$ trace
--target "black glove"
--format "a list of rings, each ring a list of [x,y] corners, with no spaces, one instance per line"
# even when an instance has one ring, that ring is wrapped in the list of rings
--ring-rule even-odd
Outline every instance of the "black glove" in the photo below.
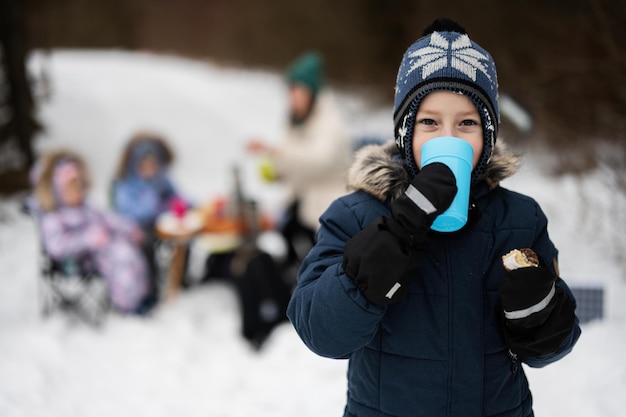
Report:
[[[385,305],[397,302],[408,292],[410,282],[425,252],[424,248],[428,229],[438,214],[446,210],[451,203],[457,191],[455,178],[452,172],[445,164],[434,163],[426,166],[418,173],[407,189],[404,195],[391,202],[392,218],[380,217],[350,239],[345,246],[343,265],[347,275],[354,280],[356,285],[370,302],[380,305]]]
[[[410,233],[414,235],[422,235],[425,239],[425,233],[438,215],[445,211],[451,204],[457,192],[456,179],[449,167],[442,163],[434,163],[424,166],[411,182],[404,194],[391,203],[392,218],[399,223]]]
[[[537,357],[556,352],[562,343],[572,330],[575,323],[574,305],[571,299],[555,284],[557,277],[548,269],[540,266],[520,268],[507,272],[501,283],[500,290],[502,305],[504,312],[504,336],[506,344],[512,352],[523,357]]]

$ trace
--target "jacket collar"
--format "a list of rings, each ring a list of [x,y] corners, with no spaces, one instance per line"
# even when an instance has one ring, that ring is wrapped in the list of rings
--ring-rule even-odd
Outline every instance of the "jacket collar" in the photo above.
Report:
[[[353,191],[365,191],[381,201],[392,200],[402,195],[409,183],[410,179],[396,146],[392,140],[382,145],[369,145],[362,148],[355,154],[355,160],[348,173],[348,190]],[[498,187],[500,182],[517,171],[519,164],[519,158],[508,150],[505,144],[500,139],[496,144],[493,155],[486,167],[484,176],[472,187],[471,198],[475,200],[483,196],[490,190]]]

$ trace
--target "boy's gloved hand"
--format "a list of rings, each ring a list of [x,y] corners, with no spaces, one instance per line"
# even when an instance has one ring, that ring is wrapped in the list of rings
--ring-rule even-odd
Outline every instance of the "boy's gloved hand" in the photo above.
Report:
[[[343,265],[347,275],[354,280],[356,285],[370,302],[380,305],[385,305],[397,302],[406,294],[416,269],[424,255],[424,246],[428,229],[438,214],[446,210],[451,203],[457,191],[455,178],[452,172],[445,164],[433,163],[424,167],[413,180],[404,195],[391,202],[392,219],[381,217],[354,236],[345,245]]]
[[[504,279],[501,281],[500,290],[502,305],[505,312],[505,318],[515,320],[522,318],[529,317],[534,313],[543,311],[548,305],[554,296],[555,292],[555,285],[556,277],[548,269],[541,267],[526,267],[508,271],[505,275]]]
[[[439,162],[425,165],[413,179],[404,194],[391,203],[392,218],[398,223],[409,233],[413,235],[419,235],[425,233],[438,215],[445,211],[451,204],[457,192],[456,180],[450,168],[444,164]]]
[[[506,272],[500,286],[501,301],[504,312],[504,335],[506,343],[511,351],[524,357],[537,357],[556,352],[562,343],[573,328],[575,322],[574,305],[570,298],[555,284],[557,278],[548,268],[540,267],[525,267]]]

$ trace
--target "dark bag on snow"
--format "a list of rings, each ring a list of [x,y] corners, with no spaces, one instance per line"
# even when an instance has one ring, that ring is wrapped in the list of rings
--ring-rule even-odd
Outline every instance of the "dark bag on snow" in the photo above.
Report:
[[[233,260],[234,278],[241,308],[241,329],[243,337],[257,349],[261,347],[275,326],[287,320],[286,311],[291,293],[290,288],[284,281],[280,271],[274,260],[269,254],[258,250],[247,256],[240,258],[236,256]],[[243,262],[240,268],[236,267],[238,262]],[[240,273],[236,273],[238,268]]]

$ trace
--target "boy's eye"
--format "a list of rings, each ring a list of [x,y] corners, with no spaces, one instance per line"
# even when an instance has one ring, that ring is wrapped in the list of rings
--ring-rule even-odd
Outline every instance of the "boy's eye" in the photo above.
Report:
[[[468,119],[461,121],[461,125],[466,126],[471,126],[478,125],[478,123],[474,120]]]
[[[426,125],[434,125],[435,123],[436,122],[432,119],[431,119],[423,118],[425,119],[421,119],[417,122]]]

